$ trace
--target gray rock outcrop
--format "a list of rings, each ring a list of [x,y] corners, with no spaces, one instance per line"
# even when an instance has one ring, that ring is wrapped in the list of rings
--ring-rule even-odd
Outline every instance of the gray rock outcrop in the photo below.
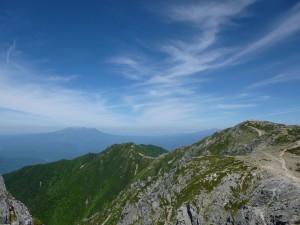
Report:
[[[6,189],[6,187],[2,176],[0,174],[0,225],[33,225],[33,221],[31,216],[28,210],[24,204],[19,201],[15,200]]]
[[[299,164],[300,156],[295,150],[300,149],[300,126],[288,126],[267,122],[247,121],[234,127],[216,133],[193,145],[183,147],[167,154],[154,163],[125,191],[117,199],[117,204],[111,205],[116,213],[110,213],[105,222],[121,225],[152,225],[156,224],[173,225],[201,225],[205,224],[228,225],[293,225],[300,224],[300,177]],[[102,214],[102,218],[98,220],[103,222],[106,214]]]

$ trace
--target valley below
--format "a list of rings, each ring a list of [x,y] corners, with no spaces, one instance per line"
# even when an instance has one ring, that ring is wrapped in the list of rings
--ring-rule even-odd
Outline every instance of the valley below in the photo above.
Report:
[[[155,224],[168,225],[233,224],[246,225],[250,224],[273,225],[289,225],[300,224],[300,126],[290,126],[263,121],[246,121],[235,126],[215,133],[193,144],[177,148],[169,152],[157,146],[131,143],[116,144],[99,153],[90,153],[71,160],[62,160],[46,164],[28,166],[16,171],[3,175],[8,191],[17,199],[26,205],[36,224],[55,225],[89,225],[100,224],[104,225]]]

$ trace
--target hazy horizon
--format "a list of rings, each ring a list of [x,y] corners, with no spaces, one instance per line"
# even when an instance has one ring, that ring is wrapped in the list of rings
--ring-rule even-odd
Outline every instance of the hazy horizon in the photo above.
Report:
[[[24,132],[13,131],[11,132],[3,131],[5,132],[0,132],[0,135],[29,135],[42,134],[59,132],[64,131],[68,129],[87,129],[91,130],[95,129],[100,132],[104,134],[112,135],[129,136],[139,136],[143,137],[143,136],[147,137],[156,136],[163,136],[191,134],[195,134],[203,132],[212,131],[216,131],[221,129],[223,128],[214,128],[202,130],[200,130],[192,132],[180,132],[180,130],[174,130],[171,132],[165,133],[160,130],[155,130],[149,133],[145,131],[145,133],[137,133],[128,131],[123,132],[119,132],[116,130],[112,130],[110,133],[110,129],[104,130],[99,129],[94,127],[81,127],[77,126],[71,127],[73,126],[69,127],[65,127],[54,129],[45,129],[37,130],[33,131],[27,130]]]

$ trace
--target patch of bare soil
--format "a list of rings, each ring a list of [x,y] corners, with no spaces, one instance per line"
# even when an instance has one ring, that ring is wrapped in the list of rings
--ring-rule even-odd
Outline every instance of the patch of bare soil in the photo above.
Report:
[[[247,155],[241,156],[237,156],[238,159],[243,161],[253,166],[255,166],[261,169],[272,173],[275,175],[280,175],[285,177],[300,185],[300,172],[296,171],[297,166],[300,162],[300,156],[286,152],[290,149],[300,146],[299,141],[295,146],[289,147],[284,149],[275,147],[268,147],[260,149],[259,151],[253,152]]]

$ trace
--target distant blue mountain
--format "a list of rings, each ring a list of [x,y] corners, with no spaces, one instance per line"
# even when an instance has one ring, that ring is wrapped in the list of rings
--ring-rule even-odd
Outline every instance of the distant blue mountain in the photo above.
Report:
[[[194,143],[216,131],[217,130],[210,130],[196,133],[158,136],[127,136],[107,134],[93,128],[67,128],[62,130],[54,132],[28,135],[4,135],[0,136],[0,173],[6,173],[23,167],[24,166],[33,164],[50,162],[62,159],[71,159],[89,152],[99,152],[103,150],[107,147],[113,144],[128,142],[133,142],[137,144],[150,144],[162,147],[168,150],[172,150],[178,147]]]

